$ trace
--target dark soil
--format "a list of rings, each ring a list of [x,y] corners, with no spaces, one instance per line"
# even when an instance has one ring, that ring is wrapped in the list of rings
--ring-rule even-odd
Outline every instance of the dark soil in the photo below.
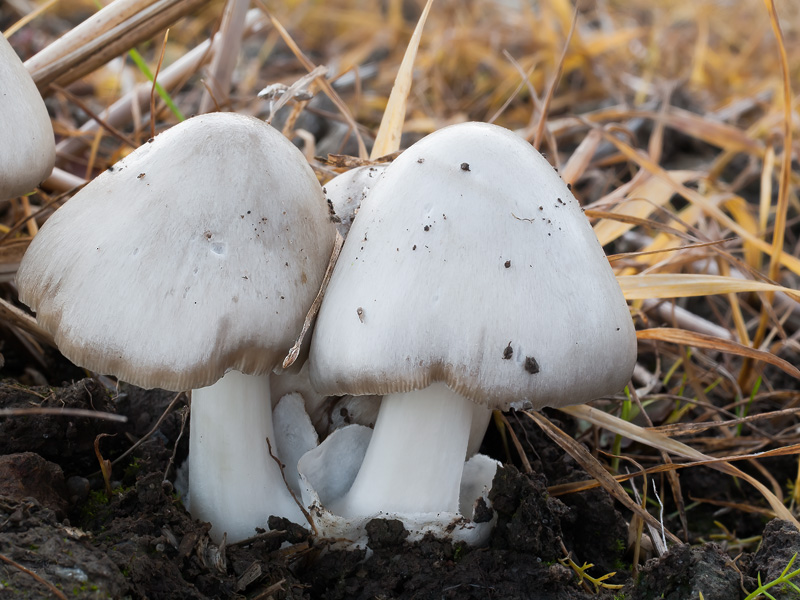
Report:
[[[113,460],[154,427],[175,395],[126,387],[112,393],[97,380],[85,379],[63,388],[25,387],[10,379],[0,384],[0,408],[69,407],[128,416],[124,425],[101,418],[42,415],[14,415],[0,419],[0,598],[69,598],[196,599],[258,598],[393,599],[488,598],[565,599],[612,598],[684,600],[688,599],[737,600],[756,587],[755,578],[760,571],[764,582],[776,578],[800,547],[800,534],[786,522],[769,522],[759,550],[735,560],[716,544],[677,545],[659,559],[651,559],[634,577],[627,548],[628,528],[625,515],[604,491],[597,489],[556,498],[547,494],[546,486],[586,478],[574,462],[533,427],[520,420],[515,428],[537,473],[526,475],[510,464],[498,472],[489,498],[499,520],[486,547],[472,548],[428,538],[410,545],[400,522],[376,520],[369,525],[370,552],[331,550],[324,540],[310,539],[304,529],[274,518],[269,530],[246,542],[219,547],[208,539],[208,525],[192,520],[173,489],[174,465],[185,458],[188,430],[181,435],[185,406],[180,401],[144,442],[111,469],[110,498],[100,475],[95,443],[102,459]],[[579,582],[574,570],[560,561],[568,555],[576,565],[595,564],[586,572],[595,577],[617,572],[604,582],[625,587],[595,591],[590,581]],[[789,591],[776,587],[770,591],[778,598],[790,598]],[[483,449],[498,454],[491,434]],[[569,421],[557,424],[569,431]]]

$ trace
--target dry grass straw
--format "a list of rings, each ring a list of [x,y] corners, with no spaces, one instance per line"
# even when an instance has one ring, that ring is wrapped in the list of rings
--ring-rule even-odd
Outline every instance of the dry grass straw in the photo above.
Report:
[[[604,2],[574,10],[567,0],[542,0],[535,10],[528,2],[436,0],[423,20],[424,2],[331,0],[325,3],[275,2],[267,19],[263,2],[254,2],[242,35],[245,50],[233,78],[230,109],[265,116],[266,104],[254,95],[272,82],[290,85],[322,63],[329,75],[316,81],[333,104],[302,107],[334,126],[318,138],[302,133],[314,149],[325,147],[367,159],[371,136],[385,119],[394,133],[373,144],[373,156],[397,150],[400,130],[412,138],[464,120],[493,121],[538,141],[581,201],[617,273],[639,333],[638,400],[657,428],[645,429],[618,419],[620,399],[597,404],[604,408],[566,408],[572,416],[637,442],[638,460],[664,463],[644,470],[655,473],[705,465],[750,483],[762,498],[708,499],[794,519],[782,502],[781,482],[758,461],[798,453],[797,385],[800,330],[797,283],[800,274],[799,173],[792,171],[798,100],[791,88],[800,74],[800,5],[742,0],[722,18],[713,0]],[[110,51],[93,46],[61,42],[29,64],[42,88],[56,81],[72,95],[55,95],[56,126],[61,135],[58,166],[73,176],[94,176],[128,151],[121,139],[142,142],[150,85],[131,65],[100,68]],[[152,69],[157,64],[163,27],[173,27],[160,78],[186,115],[197,112],[204,89],[196,73],[220,48],[208,39],[219,26],[224,3],[193,1],[189,19],[146,19],[154,28],[132,27],[115,53],[136,42]],[[28,239],[25,204],[16,200],[4,208],[2,225],[12,233],[0,242],[1,272],[11,274]],[[594,459],[580,463],[617,498],[639,514],[621,495],[601,440]],[[135,18],[121,11],[117,20],[101,26],[96,18],[73,30],[108,31]],[[39,225],[47,215],[47,195],[30,197],[30,213]],[[581,451],[537,416],[531,417],[571,453],[581,457]],[[85,122],[75,115],[79,90],[83,104],[99,118]],[[139,13],[156,0],[116,0]],[[313,164],[326,177],[350,161]],[[158,130],[175,122],[168,112],[159,111]],[[47,10],[22,26],[31,29],[48,17]],[[690,460],[687,464],[668,464],[664,453]],[[654,299],[674,304],[675,310],[658,310]],[[732,460],[746,460],[747,471],[731,466]],[[700,331],[726,331],[724,338]],[[698,325],[691,332],[679,320]],[[31,330],[25,320],[13,325]],[[683,444],[668,437],[682,434]]]
[[[116,0],[92,17],[71,30],[62,37],[25,63],[41,93],[46,94],[51,83],[66,85],[93,71],[102,65],[158,32],[210,0]]]
[[[427,0],[411,39],[409,42],[401,63],[378,130],[370,156],[372,160],[396,152],[400,149],[402,131],[405,120],[407,101],[410,93],[413,80],[413,69],[423,29],[434,0]]]
[[[665,450],[676,455],[700,461],[715,469],[740,478],[754,486],[768,502],[775,516],[791,522],[800,530],[800,523],[775,494],[755,478],[735,467],[724,460],[716,461],[691,447],[653,431],[647,431],[635,425],[607,413],[588,406],[576,406],[560,409],[566,413],[639,442],[656,448]],[[791,449],[793,453],[800,452],[800,446]]]

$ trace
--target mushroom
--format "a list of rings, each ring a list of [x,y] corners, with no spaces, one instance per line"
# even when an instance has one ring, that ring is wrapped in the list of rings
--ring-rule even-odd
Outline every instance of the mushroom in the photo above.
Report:
[[[5,37],[0,34],[0,81],[2,85],[0,96],[0,200],[6,200],[29,192],[51,173],[55,160],[55,145],[53,129],[45,104],[27,70]]]
[[[352,423],[368,426],[374,425],[380,403],[380,396],[346,396],[339,398],[332,398],[319,393],[313,388],[308,375],[309,361],[305,361],[299,371],[284,370],[280,373],[273,373],[270,380],[271,397],[278,399],[296,392],[303,400],[305,410],[316,432],[324,438],[336,429]]]
[[[323,188],[330,209],[335,216],[335,221],[340,234],[346,238],[356,214],[372,188],[376,185],[390,163],[377,163],[353,168],[338,175],[326,183]],[[380,404],[380,396],[357,396],[347,395],[334,402],[330,401],[323,403],[329,408],[326,412],[329,416],[328,433],[347,424],[356,423],[373,427]],[[473,417],[466,457],[469,458],[478,452],[490,420],[492,411],[481,405],[473,405]],[[319,412],[311,412],[312,417],[319,432],[324,432],[319,426]],[[317,403],[313,407],[323,406]],[[307,365],[302,369],[307,372]]]
[[[360,206],[370,191],[380,179],[389,164],[381,163],[382,164],[366,165],[353,168],[338,175],[326,183],[323,189],[330,207],[337,220],[337,227],[341,235],[346,238],[354,218]]]
[[[358,212],[333,274],[319,314],[310,351],[310,378],[316,389],[325,394],[384,395],[373,435],[355,480],[347,492],[327,502],[333,513],[347,518],[379,514],[455,513],[458,509],[460,481],[475,402],[501,410],[520,400],[536,408],[580,403],[621,390],[631,375],[636,356],[636,338],[628,308],[602,249],[574,197],[555,171],[535,149],[506,129],[487,124],[469,123],[443,128],[413,145],[389,166]]]
[[[77,364],[146,388],[158,387],[175,391],[193,388],[189,475],[190,509],[195,517],[212,522],[212,536],[218,541],[226,531],[230,542],[250,536],[274,514],[304,523],[301,513],[285,486],[278,466],[268,452],[266,440],[273,437],[268,374],[279,365],[299,333],[306,314],[320,286],[333,247],[335,230],[329,219],[320,185],[301,153],[277,131],[258,119],[226,112],[197,116],[167,130],[97,177],[48,219],[24,256],[17,278],[21,300],[37,313],[37,321],[51,333],[63,354]]]

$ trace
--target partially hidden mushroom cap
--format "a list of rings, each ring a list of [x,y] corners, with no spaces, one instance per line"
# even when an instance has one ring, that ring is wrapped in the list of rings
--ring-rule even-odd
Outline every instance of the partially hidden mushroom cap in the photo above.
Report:
[[[0,35],[0,200],[16,197],[31,191],[52,172],[55,160],[55,141],[51,122],[43,100],[26,68],[6,39]]]
[[[378,181],[388,165],[384,164],[375,164],[356,167],[338,175],[326,183],[323,189],[330,208],[333,212],[339,233],[346,238],[355,216],[365,198]]]
[[[514,401],[530,401],[534,406],[575,404],[621,390],[629,379],[636,359],[636,337],[627,305],[603,251],[579,205],[557,173],[535,149],[506,129],[486,124],[470,123],[444,128],[413,145],[390,165],[359,209],[333,274],[317,321],[310,356],[310,380],[319,391],[332,395],[386,394],[424,388],[439,380],[461,395],[494,408],[504,408]]]
[[[62,353],[77,364],[141,386],[179,390],[210,385],[231,368],[250,374],[265,374],[281,362],[298,335],[308,309],[318,291],[336,236],[318,181],[300,152],[280,133],[258,119],[226,112],[196,116],[160,134],[92,181],[48,219],[29,247],[16,276],[21,300],[35,310],[39,324],[52,333]]]

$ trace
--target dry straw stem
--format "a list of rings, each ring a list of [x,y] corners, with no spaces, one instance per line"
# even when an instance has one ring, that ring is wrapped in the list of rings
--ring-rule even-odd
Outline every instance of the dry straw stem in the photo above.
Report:
[[[406,105],[413,78],[413,67],[422,34],[433,0],[427,1],[406,50],[395,80],[370,156],[374,160],[378,158],[399,151],[406,111]]]
[[[703,460],[694,460],[690,462],[662,464],[646,468],[639,472],[620,474],[613,477],[618,482],[625,482],[638,476],[665,473],[698,466],[707,466],[717,463],[728,463],[746,460],[751,461],[760,459],[784,456],[795,456],[800,454],[800,444],[794,444],[767,451],[741,454]],[[548,486],[548,493],[555,496],[585,491],[602,486],[601,482],[594,479],[583,480]],[[741,422],[751,421],[761,417],[761,414],[750,418],[719,422],[698,424],[697,431],[702,431],[702,427],[711,427],[735,425]],[[642,432],[652,432],[667,435],[678,435],[678,431],[671,428],[645,428]],[[772,417],[783,414],[787,411],[777,411],[773,413],[766,413]],[[775,514],[771,511],[767,511],[770,515]],[[687,426],[690,430],[694,428]]]
[[[769,13],[770,21],[778,46],[783,88],[783,154],[781,164],[780,180],[775,219],[773,245],[770,262],[769,275],[771,279],[776,280],[780,266],[779,259],[784,245],[784,241],[792,161],[792,124],[793,120],[792,103],[792,93],[788,61],[783,34],[781,28],[776,11],[774,0],[763,0]]]
[[[53,596],[59,600],[67,600],[67,597],[56,587],[54,585],[37,574],[2,554],[0,554],[0,560],[13,567],[30,576],[38,582],[46,587]]]
[[[555,442],[580,464],[606,491],[649,525],[661,529],[661,524],[638,504],[632,500],[619,483],[582,445],[554,425],[539,413],[525,411],[525,414],[530,418]],[[681,542],[674,534],[667,532],[669,539],[677,544]]]
[[[687,445],[655,432],[646,430],[634,424],[594,408],[584,405],[559,408],[562,412],[643,444],[680,456],[698,461],[707,461],[712,468],[747,481],[762,494],[777,517],[789,521],[800,530],[800,523],[775,495],[765,486],[755,478],[726,462],[715,462],[714,459]]]
[[[349,109],[327,79],[320,77],[319,82],[325,93],[340,111],[350,126],[352,131],[356,138],[359,150],[359,158],[367,158],[367,151],[360,134],[358,126]],[[256,0],[257,3],[268,16],[273,25],[289,48],[307,70],[310,74],[317,67],[303,52],[286,29],[281,24],[267,9],[261,0]]]
[[[35,318],[4,300],[0,297],[0,322],[5,322],[26,331],[39,340],[55,348],[55,343],[51,335],[41,327],[37,323]]]
[[[620,202],[609,211],[604,211],[596,209],[586,209],[587,217],[600,219],[594,226],[595,234],[600,242],[604,246],[614,241],[637,226],[651,226],[656,229],[670,231],[675,235],[681,235],[676,229],[664,229],[666,225],[653,223],[646,220],[660,207],[664,207],[669,202],[673,195],[673,189],[669,182],[650,176],[645,173],[635,185],[631,186],[624,201]],[[690,181],[696,181],[702,177],[701,173],[694,171],[670,171],[673,180],[681,184],[685,184]],[[593,129],[587,139],[594,134],[598,139],[602,137],[598,130]]]
[[[538,125],[536,128],[532,143],[535,149],[539,149],[544,135],[547,119],[556,87],[559,81],[564,68],[564,64],[569,46],[574,34],[578,15],[578,6],[576,5],[574,9],[568,33],[561,56],[558,62],[556,69],[544,100]]]
[[[795,407],[786,409],[755,414],[740,418],[723,421],[697,422],[687,422],[671,423],[663,425],[650,427],[647,429],[671,436],[692,435],[700,433],[712,428],[725,427],[733,427],[742,424],[750,424],[754,422],[793,416],[800,412],[800,408]],[[793,454],[785,449],[793,447],[783,447],[771,452],[776,452],[777,454],[762,453],[758,456]]]
[[[710,199],[678,182],[672,178],[669,172],[655,163],[643,153],[633,148],[606,131],[602,131],[604,138],[611,143],[627,158],[652,174],[662,179],[671,185],[673,191],[689,201],[695,204],[725,227],[736,233],[746,241],[768,254],[772,254],[772,248],[769,244],[755,236],[726,214]],[[785,251],[777,252],[778,261],[796,274],[800,275],[800,260]]]
[[[65,86],[87,74],[146,39],[210,1],[208,0],[116,0],[54,42],[27,61],[25,65],[43,96],[48,94],[50,82]]]
[[[335,265],[340,253],[345,239],[337,231],[331,256],[318,292],[306,316],[300,333],[296,342],[292,347],[282,363],[282,367],[285,369],[289,367],[295,362],[299,355],[305,336],[309,330],[320,308],[326,290]]]
[[[150,93],[150,114],[155,116],[156,112],[155,106],[156,88],[159,72],[163,63],[163,61],[169,34],[169,29],[167,29],[164,34],[163,42],[161,46],[161,52],[157,64],[156,69],[153,75],[153,80]],[[150,123],[150,137],[154,138],[156,134],[155,129],[155,118],[151,118]]]
[[[223,106],[227,105],[229,97],[232,78],[243,40],[250,0],[227,0],[218,36],[221,40],[221,51],[215,53],[208,70],[206,81],[206,89],[200,104],[199,113],[209,112],[214,105]]]
[[[617,280],[627,300],[634,300],[652,298],[675,298],[746,292],[783,292],[800,303],[800,291],[782,286],[764,282],[730,277],[695,274],[644,274],[642,275],[618,275]]]
[[[41,184],[41,188],[45,190],[62,193],[71,191],[84,185],[88,182],[83,178],[66,171],[58,167],[56,167],[48,178]]]
[[[789,362],[780,358],[769,352],[755,349],[730,340],[721,339],[700,333],[678,329],[668,328],[656,328],[637,331],[637,340],[656,340],[676,344],[708,349],[731,354],[735,354],[755,360],[764,361],[777,367],[795,378],[800,379],[800,371]]]
[[[127,422],[128,418],[124,415],[84,409],[35,407],[33,408],[24,408],[0,409],[0,417],[18,417],[32,415],[39,415],[62,416],[85,418],[94,418],[123,423]]]
[[[698,315],[672,301],[664,300],[648,299],[641,302],[641,308],[645,311],[659,315],[664,322],[671,323],[677,327],[723,339],[733,339],[733,335],[730,330]]]
[[[222,38],[217,34],[213,38],[203,41],[166,68],[159,74],[159,82],[165,89],[173,91],[181,85],[204,64],[213,58],[222,46]],[[137,85],[134,89],[111,105],[103,114],[102,126],[120,128],[128,125],[134,113],[133,107],[135,103],[139,111],[145,111],[149,104],[152,83],[148,81]],[[63,155],[78,154],[88,143],[88,136],[93,134],[101,128],[100,121],[91,118],[80,127],[76,133],[60,141],[56,147],[58,153]],[[244,38],[249,37],[262,27],[265,19],[263,13],[257,9],[251,9],[246,16]],[[60,182],[47,182],[45,187],[58,185]],[[58,189],[64,192],[64,185],[60,185]],[[69,185],[71,181],[64,184]]]
[[[15,33],[27,25],[54,5],[61,0],[49,0],[38,7],[20,19],[2,33],[8,39]]]
[[[792,125],[793,121],[792,104],[792,94],[788,62],[783,34],[779,23],[775,5],[773,0],[763,0],[769,13],[770,21],[778,46],[782,77],[783,91],[783,154],[782,158],[777,202],[776,207],[772,248],[769,265],[769,277],[774,280],[778,279],[780,268],[780,259],[784,244],[793,151],[792,150]],[[770,315],[767,310],[767,304],[772,302],[772,293],[767,295],[767,302],[762,309],[758,327],[753,340],[754,345],[760,345],[765,337]],[[751,365],[748,362],[740,375],[740,381],[747,381]]]

